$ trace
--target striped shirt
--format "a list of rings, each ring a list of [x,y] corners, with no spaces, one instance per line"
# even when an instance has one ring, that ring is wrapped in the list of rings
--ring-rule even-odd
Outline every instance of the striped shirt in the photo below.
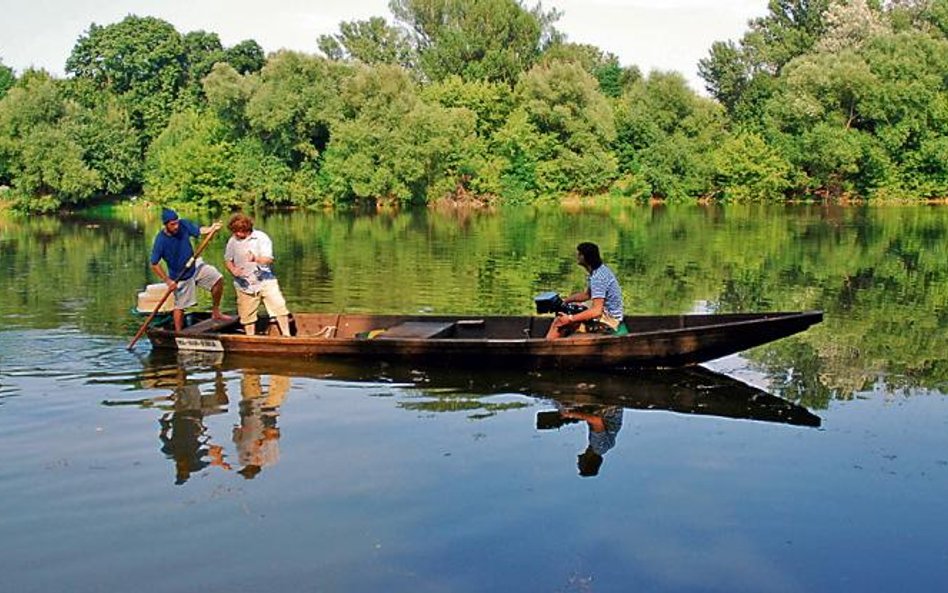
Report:
[[[604,432],[596,432],[590,429],[588,436],[589,447],[602,457],[608,451],[615,446],[617,435],[622,426],[623,416],[623,408],[616,406],[610,406],[597,413],[602,417],[605,427]]]
[[[624,311],[623,302],[621,289],[614,273],[604,263],[594,270],[590,275],[588,280],[589,294],[592,299],[600,298],[604,299],[603,308],[605,312],[618,321],[623,321]]]

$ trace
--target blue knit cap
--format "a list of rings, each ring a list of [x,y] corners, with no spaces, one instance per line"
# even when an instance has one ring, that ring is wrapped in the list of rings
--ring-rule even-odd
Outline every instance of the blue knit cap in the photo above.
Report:
[[[178,219],[178,214],[173,209],[167,208],[162,209],[161,219],[163,224],[166,224],[171,221]]]

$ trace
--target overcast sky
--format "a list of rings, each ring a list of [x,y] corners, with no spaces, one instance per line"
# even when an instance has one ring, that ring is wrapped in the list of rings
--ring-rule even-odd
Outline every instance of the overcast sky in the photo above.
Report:
[[[93,24],[105,25],[117,22],[129,14],[158,17],[171,23],[181,33],[199,30],[217,33],[226,47],[247,39],[254,39],[268,52],[284,48],[316,54],[316,40],[320,34],[336,33],[340,22],[381,16],[393,22],[386,0],[0,0],[0,11],[5,21],[0,41],[0,60],[18,73],[33,65],[63,77],[65,62],[78,38]],[[623,66],[636,65],[645,73],[653,69],[677,71],[683,73],[695,90],[704,91],[697,73],[697,61],[706,56],[713,41],[741,38],[750,19],[765,14],[768,0],[545,0],[542,7],[559,9],[564,13],[556,25],[570,41],[593,44],[618,56]],[[535,0],[529,0],[525,4],[533,7]]]

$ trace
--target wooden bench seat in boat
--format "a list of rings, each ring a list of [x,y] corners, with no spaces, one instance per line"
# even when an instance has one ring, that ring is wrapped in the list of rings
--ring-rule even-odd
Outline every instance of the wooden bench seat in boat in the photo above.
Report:
[[[389,328],[384,332],[377,336],[377,339],[416,338],[429,339],[447,337],[450,335],[457,322],[453,321],[444,322],[438,321],[405,321]]]
[[[235,316],[234,318],[223,320],[219,320],[211,318],[198,322],[183,329],[180,333],[185,334],[218,333],[238,324],[238,320]]]

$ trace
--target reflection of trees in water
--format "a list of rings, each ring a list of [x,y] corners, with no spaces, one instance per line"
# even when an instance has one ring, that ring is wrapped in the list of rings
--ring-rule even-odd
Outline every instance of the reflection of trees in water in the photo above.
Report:
[[[496,395],[478,395],[448,392],[433,391],[423,393],[411,393],[406,396],[408,399],[401,400],[396,404],[399,408],[410,411],[431,413],[454,412],[469,412],[468,417],[472,419],[481,419],[491,417],[502,411],[520,409],[532,406],[532,404],[521,401],[498,402],[494,401],[484,401],[490,398],[496,398]]]
[[[918,387],[946,391],[948,363],[948,208],[913,206],[878,207],[764,206],[760,205],[629,207],[603,202],[567,217],[560,209],[501,210],[494,214],[480,214],[463,222],[431,212],[371,216],[277,213],[259,222],[273,237],[281,264],[281,284],[289,302],[299,310],[360,310],[406,313],[428,306],[439,312],[488,313],[528,313],[538,289],[572,290],[583,278],[568,255],[573,239],[595,234],[624,287],[629,313],[668,313],[690,311],[699,300],[720,311],[824,309],[825,321],[798,338],[807,348],[778,343],[751,353],[776,383],[787,383],[787,396],[824,403],[835,397],[850,397],[880,380],[899,389]],[[0,214],[0,267],[11,282],[0,283],[0,316],[31,327],[56,326],[69,303],[83,303],[69,319],[89,333],[127,337],[138,326],[125,314],[150,276],[145,260],[157,220],[135,220],[31,217],[10,219]],[[335,281],[340,270],[362,269],[364,273],[346,276],[346,288]],[[211,246],[208,260],[218,265],[222,246]],[[113,273],[128,268],[142,273]]]

